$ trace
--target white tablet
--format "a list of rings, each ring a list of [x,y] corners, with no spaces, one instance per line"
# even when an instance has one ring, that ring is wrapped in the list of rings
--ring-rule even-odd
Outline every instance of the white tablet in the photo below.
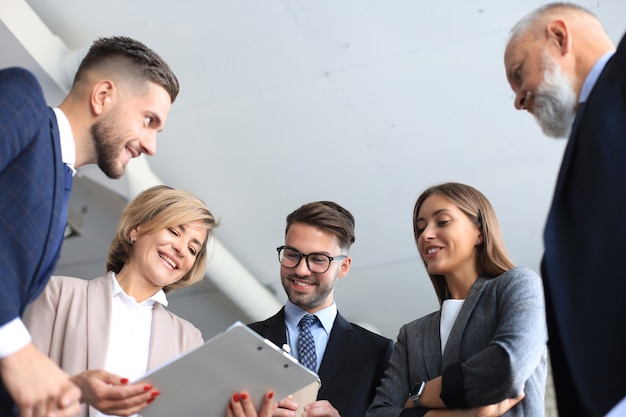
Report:
[[[236,322],[224,332],[208,340],[203,346],[191,351],[148,373],[134,382],[142,382],[150,384],[159,390],[160,394],[155,401],[140,413],[145,417],[217,417],[226,415],[226,408],[230,398],[236,392],[247,391],[259,408],[263,397],[271,389],[275,394],[274,399],[280,399],[314,383],[319,390],[320,381],[317,375],[301,365],[290,355],[240,322]]]

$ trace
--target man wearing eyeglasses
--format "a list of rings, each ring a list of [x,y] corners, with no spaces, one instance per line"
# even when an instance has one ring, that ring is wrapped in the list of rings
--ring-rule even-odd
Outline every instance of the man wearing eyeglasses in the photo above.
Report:
[[[393,348],[393,341],[350,323],[339,314],[334,298],[334,288],[337,280],[346,276],[350,269],[352,260],[348,253],[354,239],[354,218],[350,212],[334,202],[321,201],[305,204],[287,216],[285,244],[277,248],[280,265],[281,282],[288,296],[287,304],[274,316],[264,321],[251,324],[252,329],[279,346],[288,345],[291,354],[305,366],[318,374],[321,380],[321,386],[316,401],[304,406],[307,416],[362,417],[373,398]],[[293,415],[298,406],[291,398],[279,400],[279,408],[274,411],[274,416]],[[285,410],[292,410],[291,414],[285,414]]]

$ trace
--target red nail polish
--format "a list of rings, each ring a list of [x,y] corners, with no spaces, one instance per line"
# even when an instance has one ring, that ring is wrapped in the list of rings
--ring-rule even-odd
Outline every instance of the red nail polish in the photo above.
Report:
[[[156,396],[160,395],[160,392],[159,391],[155,391],[151,393],[152,398],[153,397],[158,397]]]
[[[129,382],[128,378],[122,378],[120,382],[122,383],[120,384],[127,384]]]
[[[152,386],[150,385],[145,385],[143,389],[145,390],[143,391],[148,391],[152,389]]]
[[[239,398],[240,398],[238,394],[234,394],[233,397],[233,401],[235,402],[239,402]]]
[[[246,400],[248,397],[246,393],[242,393],[241,395],[241,399],[244,400]]]
[[[229,401],[228,406],[229,410],[232,411],[233,411],[232,403],[230,402]]]
[[[149,398],[147,401],[148,405],[149,404],[153,402],[155,398]]]
[[[274,395],[274,394],[273,392],[269,392],[268,395],[268,399],[272,399]]]

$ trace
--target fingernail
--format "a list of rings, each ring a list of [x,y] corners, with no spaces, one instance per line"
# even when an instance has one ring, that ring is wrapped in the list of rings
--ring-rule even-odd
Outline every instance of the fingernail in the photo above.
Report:
[[[150,385],[145,385],[144,387],[144,391],[148,391],[152,389],[153,387]]]
[[[160,393],[159,391],[153,391],[151,394],[152,397],[156,397],[161,394]]]
[[[246,393],[242,393],[241,395],[241,399],[244,400],[246,400],[248,397]]]
[[[274,393],[273,392],[269,392],[267,396],[268,396],[268,399],[272,399],[274,397]]]
[[[230,402],[229,401],[228,406],[229,410],[232,411],[233,411],[232,403]]]
[[[155,399],[156,398],[149,398],[147,401],[148,404],[152,403]]]
[[[120,382],[122,383],[120,384],[126,384],[130,381],[126,378],[122,378]]]
[[[234,402],[238,402],[240,397],[239,396],[238,394],[234,394],[233,396],[233,400]]]

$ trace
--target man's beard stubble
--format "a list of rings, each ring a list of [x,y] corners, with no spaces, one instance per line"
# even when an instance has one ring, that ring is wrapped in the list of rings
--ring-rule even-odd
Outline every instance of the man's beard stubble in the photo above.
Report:
[[[114,121],[115,115],[109,115],[96,122],[91,128],[92,139],[96,153],[97,160],[97,164],[104,174],[113,179],[118,179],[124,174],[124,167],[119,165],[119,157],[121,152],[119,143],[115,138],[116,127]]]
[[[307,282],[311,282],[311,279],[301,278],[296,274],[289,274],[285,276],[281,276],[281,282],[290,302],[299,307],[305,310],[314,309],[325,303],[332,292],[337,279],[337,277],[330,283],[322,284],[318,280],[316,290],[313,295],[305,295],[299,294],[290,288],[292,278],[293,279],[298,279]]]
[[[547,136],[555,138],[565,138],[569,137],[574,119],[577,102],[576,94],[567,75],[561,71],[560,67],[546,51],[542,51],[543,80],[537,89],[534,101],[535,105],[533,113],[543,131]]]

